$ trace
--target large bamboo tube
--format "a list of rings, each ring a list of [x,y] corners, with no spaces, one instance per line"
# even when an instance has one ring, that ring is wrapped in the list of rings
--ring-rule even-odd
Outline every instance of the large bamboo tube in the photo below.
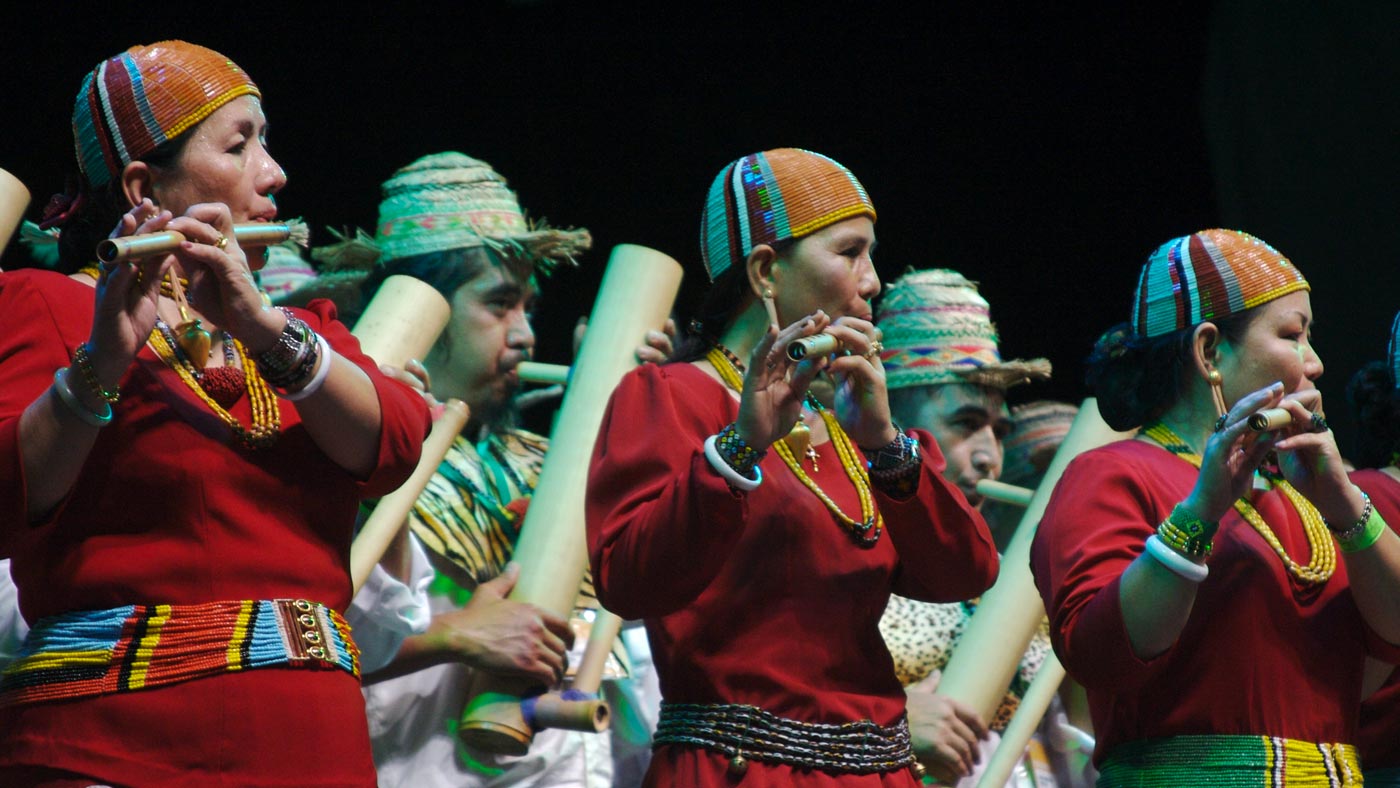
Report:
[[[1080,453],[1132,435],[1115,431],[1104,422],[1092,397],[1084,402],[1048,468],[1014,534],[1001,563],[1001,571],[995,585],[985,593],[963,636],[943,672],[937,692],[965,703],[985,719],[991,719],[1007,689],[1029,643],[1045,614],[1029,568],[1029,554],[1031,542],[1054,487],[1069,462]]]
[[[424,358],[450,320],[451,307],[446,298],[433,287],[411,276],[397,275],[386,278],[358,320],[352,332],[359,341],[363,352],[380,363],[403,368],[409,360]]]
[[[395,491],[381,498],[353,541],[351,548],[351,573],[353,593],[357,593],[367,580],[404,525],[415,503],[432,478],[456,438],[465,427],[469,416],[469,409],[461,400],[452,399],[447,402],[442,413],[434,423],[428,437],[423,446],[419,462],[411,476]]]
[[[609,657],[621,631],[623,622],[621,618],[606,610],[600,608],[590,628],[589,639],[579,665],[576,670],[572,686],[575,691],[597,694],[601,686],[602,676]]]
[[[1053,652],[1048,654],[1040,669],[1032,681],[1007,727],[1003,733],[999,744],[977,784],[977,788],[1002,788],[1006,783],[1054,697],[1066,674],[1064,668]]]
[[[566,618],[570,612],[586,570],[584,498],[592,451],[610,394],[624,374],[636,365],[635,349],[647,330],[664,326],[681,281],[682,267],[667,255],[641,246],[623,245],[614,248],[574,368],[513,559],[521,566],[520,578],[509,598],[531,603]],[[497,753],[524,754],[533,738],[533,728],[525,719],[520,700],[531,688],[524,682],[482,674],[460,720],[459,736],[469,745]]]
[[[20,180],[4,169],[0,169],[0,252],[4,252],[30,201],[29,191]]]

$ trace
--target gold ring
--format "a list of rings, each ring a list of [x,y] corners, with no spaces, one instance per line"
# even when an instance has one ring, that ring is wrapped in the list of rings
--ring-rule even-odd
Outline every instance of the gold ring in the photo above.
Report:
[[[222,234],[220,234],[218,240],[214,244],[215,247],[221,251],[225,250],[228,243],[228,238]]]
[[[882,342],[876,341],[871,344],[869,349],[862,355],[866,358],[870,359],[878,355],[883,349]]]

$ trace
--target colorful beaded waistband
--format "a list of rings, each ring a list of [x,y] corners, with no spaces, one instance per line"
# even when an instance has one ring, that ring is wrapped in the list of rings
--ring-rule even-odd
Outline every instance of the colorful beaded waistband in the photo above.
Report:
[[[67,613],[40,620],[28,634],[18,658],[0,676],[0,707],[140,690],[223,673],[269,667],[342,670],[359,677],[359,651],[350,636],[350,627],[339,613],[317,602],[285,600],[232,601],[193,605],[133,605],[105,610]]]
[[[1362,773],[1355,748],[1346,744],[1312,743],[1279,737],[1236,735],[1191,735],[1125,743],[1108,753],[1100,769],[1099,786],[1213,786],[1251,785],[1272,788],[1322,788],[1363,785]]]
[[[747,759],[818,770],[834,774],[891,772],[915,766],[906,718],[891,726],[881,726],[869,720],[840,724],[809,723],[780,717],[754,706],[727,704],[687,704],[663,702],[654,744],[688,745],[702,747],[731,757],[731,768]]]

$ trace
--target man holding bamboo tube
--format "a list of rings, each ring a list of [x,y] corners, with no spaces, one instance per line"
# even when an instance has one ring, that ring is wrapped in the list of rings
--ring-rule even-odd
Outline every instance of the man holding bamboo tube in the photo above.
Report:
[[[975,508],[984,504],[976,484],[983,479],[997,480],[1002,469],[1003,441],[1014,424],[1005,402],[1008,387],[1050,377],[1047,360],[1002,360],[988,306],[975,284],[954,270],[910,271],[889,287],[877,311],[877,323],[884,335],[883,359],[893,417],[901,425],[929,430],[947,461],[943,477],[958,486]],[[950,785],[972,774],[983,748],[978,743],[1002,731],[1050,647],[1044,633],[1033,640],[994,720],[987,721],[956,700],[934,694],[940,673],[976,607],[975,602],[925,603],[895,595],[891,598],[880,625],[901,682],[908,688],[911,738],[915,751],[933,776]],[[1054,784],[1044,757],[1028,763],[1040,785]]]
[[[586,230],[559,230],[528,224],[505,180],[488,165],[456,152],[429,155],[396,172],[385,184],[376,242],[381,252],[380,265],[366,282],[366,301],[387,275],[408,274],[437,288],[453,305],[450,324],[426,360],[429,393],[438,399],[460,398],[471,408],[471,421],[414,507],[405,550],[427,554],[431,566],[425,578],[432,615],[427,632],[410,637],[389,667],[368,677],[364,692],[381,786],[601,786],[613,784],[613,757],[608,736],[547,729],[538,731],[528,754],[516,758],[466,749],[454,732],[476,670],[520,676],[555,686],[564,674],[567,648],[573,637],[569,623],[533,606],[506,600],[518,573],[510,561],[526,504],[538,478],[548,440],[512,426],[512,405],[519,382],[517,365],[530,357],[535,338],[530,323],[538,276],[590,247]],[[372,609],[381,602],[370,587],[356,598],[356,607]],[[592,588],[584,588],[576,618],[591,617]],[[670,347],[662,336],[649,354],[655,361]]]

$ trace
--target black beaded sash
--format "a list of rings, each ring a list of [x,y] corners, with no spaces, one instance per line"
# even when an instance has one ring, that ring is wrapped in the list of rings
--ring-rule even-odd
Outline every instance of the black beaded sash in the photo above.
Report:
[[[904,716],[893,726],[882,726],[868,720],[839,724],[809,723],[780,717],[755,706],[730,704],[688,704],[663,702],[654,745],[685,745],[706,748],[739,761],[746,759],[781,764],[835,774],[865,774],[897,771],[914,765],[907,720]]]

